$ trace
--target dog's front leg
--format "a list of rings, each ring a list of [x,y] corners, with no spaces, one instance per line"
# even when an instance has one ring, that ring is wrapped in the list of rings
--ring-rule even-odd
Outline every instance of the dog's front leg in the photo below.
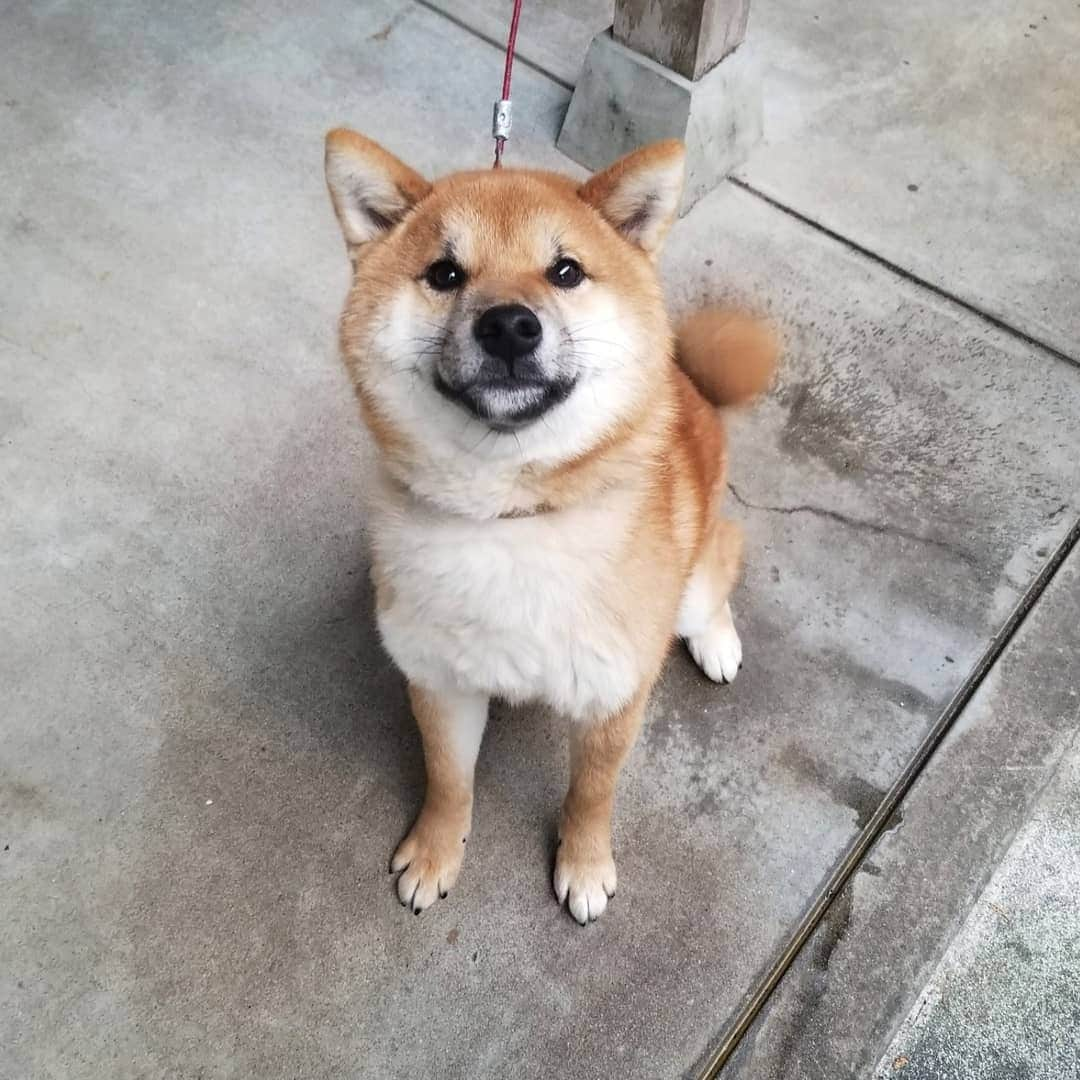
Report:
[[[391,872],[401,872],[396,887],[401,902],[418,914],[450,889],[458,877],[471,824],[474,769],[488,713],[488,696],[456,692],[433,692],[410,683],[409,696],[422,739],[427,780],[424,803],[417,819],[391,860]]]
[[[562,810],[553,882],[560,903],[565,901],[572,916],[582,925],[603,913],[616,888],[616,870],[611,847],[611,820],[618,773],[637,736],[648,697],[647,688],[628,706],[616,713],[593,722],[575,722],[572,729],[570,785]]]

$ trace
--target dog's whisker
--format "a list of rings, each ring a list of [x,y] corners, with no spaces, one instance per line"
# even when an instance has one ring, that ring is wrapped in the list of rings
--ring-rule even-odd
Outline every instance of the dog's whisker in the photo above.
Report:
[[[597,338],[575,338],[570,339],[571,343],[575,348],[583,345],[594,345],[610,349],[623,351],[631,355],[635,355],[635,350],[631,347],[623,343]]]
[[[570,324],[565,328],[568,333],[575,334],[581,331],[613,323],[620,323],[624,320],[614,317],[590,320],[574,324]]]
[[[476,453],[481,445],[494,433],[494,429],[488,427],[478,441],[468,452],[470,454]]]

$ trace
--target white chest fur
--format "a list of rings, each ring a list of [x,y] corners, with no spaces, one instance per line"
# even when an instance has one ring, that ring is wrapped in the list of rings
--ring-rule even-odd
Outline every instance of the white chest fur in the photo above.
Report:
[[[610,496],[589,506],[516,519],[480,521],[445,514],[417,505],[384,504],[374,510],[372,532],[380,596],[379,628],[388,651],[407,676],[436,689],[442,686],[479,691],[513,701],[541,700],[580,720],[616,710],[630,700],[643,675],[619,602],[618,555],[625,538],[627,496]]]

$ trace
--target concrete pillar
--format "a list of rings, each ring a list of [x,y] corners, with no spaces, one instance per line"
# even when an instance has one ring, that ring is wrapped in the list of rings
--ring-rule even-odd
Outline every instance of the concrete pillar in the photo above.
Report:
[[[699,79],[744,41],[749,13],[749,0],[617,0],[613,31],[615,40],[691,80]]]
[[[684,211],[743,162],[762,134],[760,70],[744,41],[750,0],[615,0],[614,25],[591,42],[558,142],[559,149],[588,168],[600,169],[621,155],[654,140],[673,137],[684,139],[687,149],[687,186]]]

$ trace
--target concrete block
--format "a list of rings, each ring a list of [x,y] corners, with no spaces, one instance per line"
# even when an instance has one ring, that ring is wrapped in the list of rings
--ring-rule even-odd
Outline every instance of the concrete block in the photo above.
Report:
[[[762,133],[761,85],[757,62],[744,43],[699,80],[693,82],[617,42],[607,30],[593,38],[558,141],[559,150],[589,168],[600,169],[618,157],[652,141],[669,138],[684,139],[687,149],[687,181],[683,213],[745,160]]]

